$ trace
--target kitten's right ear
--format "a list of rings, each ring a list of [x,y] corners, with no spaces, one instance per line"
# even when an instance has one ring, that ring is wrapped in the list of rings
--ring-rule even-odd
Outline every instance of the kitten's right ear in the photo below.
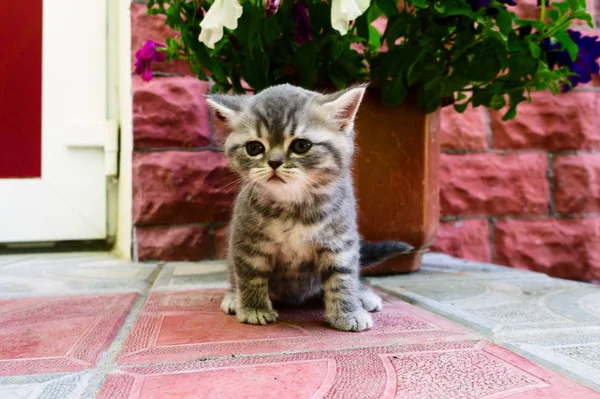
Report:
[[[237,114],[242,110],[243,102],[246,100],[245,96],[237,96],[220,94],[207,95],[207,102],[213,111],[216,118],[229,124],[230,124]]]

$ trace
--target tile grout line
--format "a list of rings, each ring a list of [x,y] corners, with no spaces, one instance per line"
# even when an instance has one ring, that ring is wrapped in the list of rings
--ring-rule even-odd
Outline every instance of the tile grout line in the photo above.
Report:
[[[109,346],[103,353],[93,369],[94,375],[90,380],[81,398],[90,399],[94,399],[97,395],[104,383],[107,377],[113,369],[117,358],[121,350],[123,345],[129,334],[133,325],[137,319],[157,279],[164,267],[165,263],[159,263],[150,275],[146,287],[140,291],[125,320]]]

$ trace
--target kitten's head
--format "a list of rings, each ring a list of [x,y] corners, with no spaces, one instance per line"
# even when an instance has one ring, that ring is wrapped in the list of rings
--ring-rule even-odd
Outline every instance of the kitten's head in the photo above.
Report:
[[[354,87],[334,94],[324,95],[289,85],[273,86],[253,96],[209,95],[208,101],[220,123],[224,124],[229,134],[224,145],[224,150],[233,170],[240,174],[246,183],[253,183],[260,189],[264,189],[279,200],[300,201],[311,193],[324,189],[349,170],[354,150],[354,119],[365,91],[365,86]]]

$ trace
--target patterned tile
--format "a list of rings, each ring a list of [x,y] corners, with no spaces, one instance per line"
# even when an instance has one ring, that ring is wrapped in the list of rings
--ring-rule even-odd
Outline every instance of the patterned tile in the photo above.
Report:
[[[200,358],[217,358],[245,355],[271,354],[294,351],[313,351],[371,345],[381,345],[399,343],[441,341],[462,338],[473,335],[445,320],[400,301],[389,298],[382,312],[374,314],[375,329],[360,334],[335,331],[323,323],[322,309],[278,309],[281,318],[277,323],[266,326],[255,326],[239,323],[235,317],[223,314],[218,308],[224,292],[219,289],[166,292],[153,292],[141,311],[118,359],[120,365],[165,362],[180,362]]]
[[[184,290],[203,288],[227,288],[227,264],[223,261],[204,261],[193,263],[170,263],[165,265],[162,270],[153,287],[153,291]]]
[[[493,344],[475,340],[461,340],[337,350],[326,350],[318,352],[302,352],[282,355],[205,360],[145,367],[124,368],[108,376],[97,399],[124,399],[133,398],[156,399],[189,399],[201,396],[214,399],[259,398],[342,398],[346,399],[415,398],[546,398],[598,398],[598,394],[540,367]]]
[[[107,295],[25,298],[18,299],[0,300],[0,376],[73,371],[80,371],[94,366],[100,354],[112,341],[130,309],[137,294],[113,294]]]
[[[107,253],[93,253],[89,254],[61,254],[25,256],[6,264],[0,268],[0,297],[7,298],[34,296],[43,296],[55,294],[62,295],[107,292],[142,291],[148,284],[148,279],[155,267],[151,264],[136,264],[122,261]]]
[[[600,287],[588,284],[551,278],[534,274],[527,277],[497,271],[492,278],[482,279],[474,270],[481,270],[481,264],[471,264],[465,261],[453,260],[447,261],[448,257],[435,258],[440,264],[434,265],[430,262],[426,269],[429,273],[428,278],[409,277],[397,276],[389,278],[370,278],[369,284],[392,293],[485,334],[504,346],[569,375],[596,389],[600,389],[600,363],[593,360],[600,346]],[[463,275],[460,279],[447,279],[448,274]]]
[[[0,377],[0,398],[5,399],[77,399],[81,398],[90,380],[94,376],[93,372],[77,373],[27,376],[7,377]]]

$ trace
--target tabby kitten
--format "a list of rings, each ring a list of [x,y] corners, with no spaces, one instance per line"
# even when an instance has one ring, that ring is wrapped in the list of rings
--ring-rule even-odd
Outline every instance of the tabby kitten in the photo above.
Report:
[[[364,331],[374,325],[370,313],[382,309],[382,300],[374,293],[359,283],[360,264],[365,265],[411,249],[407,244],[398,242],[366,243],[360,241],[356,221],[356,205],[351,174],[351,166],[354,149],[354,119],[365,91],[363,86],[355,87],[330,95],[324,95],[288,85],[270,87],[254,96],[209,95],[208,102],[229,134],[225,142],[224,150],[232,168],[242,179],[241,189],[235,201],[229,239],[229,287],[220,306],[226,314],[236,314],[239,321],[252,324],[266,324],[277,320],[270,296],[276,301],[297,305],[314,298],[324,298],[326,320],[334,328],[345,331]]]

